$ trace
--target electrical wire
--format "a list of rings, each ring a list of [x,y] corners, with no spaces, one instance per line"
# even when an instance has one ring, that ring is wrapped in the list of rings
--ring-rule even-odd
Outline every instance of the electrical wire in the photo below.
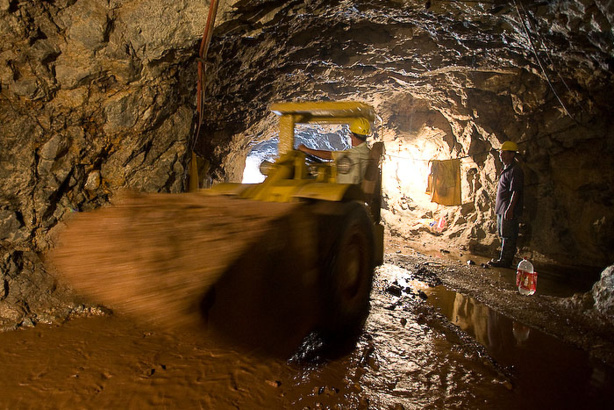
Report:
[[[192,143],[192,149],[194,148],[198,140],[204,119],[204,101],[205,73],[206,69],[205,64],[214,28],[218,5],[218,0],[212,0],[209,6],[209,12],[204,31],[199,49],[198,59],[197,60],[198,66],[197,89],[197,124]]]
[[[520,20],[523,27],[531,48],[536,58],[538,64],[550,88],[566,114],[568,116],[573,120],[577,122],[568,110],[566,106],[558,94],[546,71],[540,58],[526,23],[524,18],[520,10],[517,0],[513,0],[517,12]]]
[[[492,154],[493,151],[499,151],[494,147],[489,150],[476,153],[470,155],[466,155],[454,158],[448,158],[449,160],[454,159],[461,159],[473,158],[480,155],[485,155]],[[422,159],[418,158],[418,159],[412,157],[408,157],[396,154],[391,154],[387,153],[383,155],[386,156],[402,159],[410,160],[416,162],[429,162],[434,159]],[[521,144],[530,140],[526,139],[525,140],[521,140],[516,143]]]
[[[547,58],[550,65],[554,66],[554,61],[553,61],[548,48],[545,43],[544,39],[539,33],[537,29],[534,29],[535,34],[538,39],[540,43],[540,47],[544,52]],[[557,76],[562,83],[570,94],[574,93],[573,92],[567,83],[558,70],[554,70]],[[527,15],[526,21],[530,23],[530,15],[526,10],[521,1],[519,5],[526,17]],[[584,112],[585,110],[583,106],[579,104],[579,108]]]

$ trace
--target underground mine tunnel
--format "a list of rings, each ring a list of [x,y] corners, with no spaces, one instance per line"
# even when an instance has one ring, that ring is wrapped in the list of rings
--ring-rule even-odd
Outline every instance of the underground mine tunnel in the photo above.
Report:
[[[614,5],[606,0],[499,1],[413,0],[368,1],[188,0],[169,2],[158,0],[46,0],[42,1],[0,0],[0,272],[0,317],[3,370],[0,381],[0,403],[3,407],[84,408],[104,407],[237,408],[524,408],[611,407],[614,375],[614,275],[613,139]],[[309,333],[289,358],[261,355],[261,349],[210,339],[197,324],[180,332],[166,330],[79,293],[56,272],[49,259],[71,219],[121,203],[126,191],[174,196],[189,191],[191,168],[198,171],[198,186],[205,189],[220,183],[260,183],[260,163],[277,158],[279,116],[270,110],[273,103],[294,101],[356,101],[371,105],[377,114],[367,144],[383,142],[381,219],[385,230],[385,260],[375,271],[368,318],[354,347],[343,356],[325,360],[317,336]],[[498,153],[504,141],[515,141],[525,178],[525,197],[515,262],[527,257],[538,272],[537,294],[527,297],[517,294],[514,269],[488,267],[486,262],[500,252],[494,211],[497,185],[503,166]],[[183,266],[171,256],[214,222],[219,226],[203,247],[231,262],[234,255],[219,242],[248,243],[260,209],[237,209],[249,215],[238,230],[221,229],[223,207],[196,224],[191,206],[164,207],[168,220],[141,234],[152,241],[166,234],[174,245],[149,254],[170,270]],[[460,200],[453,205],[438,203],[426,190],[434,161],[453,161],[458,165]],[[320,148],[347,149],[346,127],[303,129],[296,138],[307,146],[317,133],[331,137]],[[78,242],[82,263],[102,264],[107,255],[93,242]],[[130,265],[146,252],[125,241],[107,244]],[[247,283],[236,297],[248,302],[267,298]],[[280,259],[290,274],[299,259],[287,254],[267,262],[273,267]],[[154,301],[159,308],[182,299],[167,291]],[[257,245],[260,251],[282,246],[277,238]],[[84,269],[83,276],[104,290],[105,282]],[[181,286],[156,279],[156,286],[181,292]],[[202,301],[219,307],[222,292]],[[203,35],[210,20],[210,43]],[[249,266],[234,270],[248,275]]]

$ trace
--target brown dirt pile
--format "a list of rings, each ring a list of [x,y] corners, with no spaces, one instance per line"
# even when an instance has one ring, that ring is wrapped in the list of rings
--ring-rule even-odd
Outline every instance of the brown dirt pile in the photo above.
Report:
[[[279,225],[281,216],[290,214],[296,206],[291,204],[255,202],[225,197],[196,194],[126,194],[117,205],[100,209],[90,213],[78,214],[68,222],[66,229],[60,235],[59,245],[50,256],[50,262],[58,271],[58,275],[69,283],[78,293],[88,296],[93,301],[160,325],[175,326],[201,320],[199,310],[202,299],[211,285],[223,275],[227,267]]]

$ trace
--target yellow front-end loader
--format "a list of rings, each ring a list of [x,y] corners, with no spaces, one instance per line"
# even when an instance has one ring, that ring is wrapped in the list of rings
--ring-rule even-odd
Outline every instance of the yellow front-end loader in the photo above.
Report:
[[[269,202],[302,202],[314,204],[319,201],[325,203],[327,208],[344,208],[346,203],[354,202],[359,203],[364,211],[369,213],[373,220],[368,235],[374,235],[374,247],[372,256],[376,264],[381,264],[383,259],[383,228],[380,224],[381,194],[381,158],[383,154],[383,142],[374,142],[362,182],[358,185],[337,183],[337,175],[345,171],[338,166],[339,161],[324,162],[295,149],[295,129],[298,124],[350,124],[358,118],[364,118],[370,123],[375,121],[375,113],[372,107],[362,102],[297,102],[272,104],[271,110],[279,115],[279,158],[272,164],[266,164],[263,170],[267,177],[262,184],[220,184],[200,192],[207,194],[219,194],[236,196],[240,198]],[[337,206],[330,205],[337,202]]]
[[[279,115],[279,158],[267,167],[265,181],[259,184],[222,184],[187,194],[129,194],[113,206],[77,216],[68,223],[50,260],[60,276],[66,279],[76,290],[94,301],[155,324],[173,326],[198,323],[210,325],[235,338],[270,345],[273,340],[297,341],[314,328],[329,336],[353,337],[359,332],[367,315],[374,268],[383,262],[383,228],[380,223],[382,142],[373,143],[361,184],[342,184],[337,182],[338,175],[347,171],[347,165],[337,161],[319,162],[295,148],[295,126],[299,124],[349,124],[358,118],[374,123],[375,111],[365,103],[344,102],[298,102],[273,104],[270,109]]]

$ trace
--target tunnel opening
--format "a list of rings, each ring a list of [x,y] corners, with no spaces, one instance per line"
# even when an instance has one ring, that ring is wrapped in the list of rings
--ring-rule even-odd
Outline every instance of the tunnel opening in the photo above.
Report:
[[[323,150],[339,151],[349,149],[350,145],[348,138],[348,125],[299,124],[295,127],[295,148],[302,144],[314,149]],[[267,141],[259,142],[255,143],[246,157],[245,166],[242,183],[259,183],[264,181],[265,177],[260,171],[260,166],[263,161],[274,162],[278,155],[278,150],[279,138],[277,136]]]

